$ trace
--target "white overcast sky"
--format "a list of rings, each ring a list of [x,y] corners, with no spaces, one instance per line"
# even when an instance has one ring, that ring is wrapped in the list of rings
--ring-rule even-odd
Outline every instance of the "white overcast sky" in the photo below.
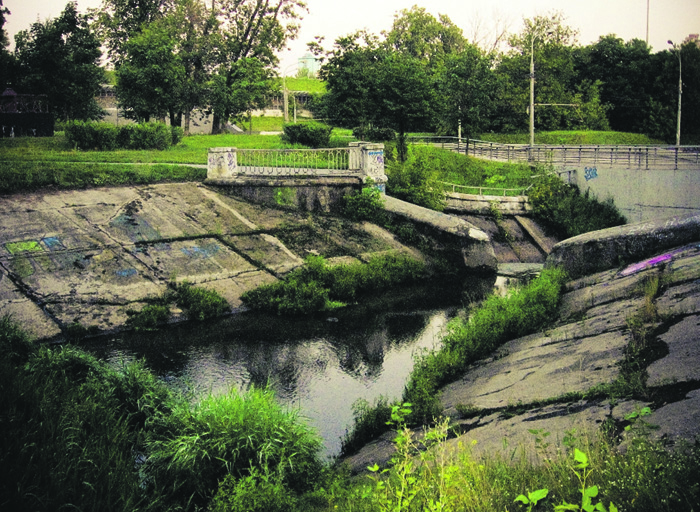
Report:
[[[306,0],[309,12],[304,15],[298,39],[289,43],[289,49],[281,53],[281,69],[289,68],[291,73],[298,58],[306,52],[306,44],[316,36],[324,36],[326,48],[338,37],[365,28],[374,33],[390,29],[395,13],[415,5],[425,7],[432,15],[445,14],[471,39],[477,26],[479,35],[489,39],[494,31],[493,24],[497,21],[501,24],[506,23],[510,33],[520,31],[523,19],[558,11],[562,11],[567,25],[579,31],[578,42],[585,45],[597,41],[600,35],[614,34],[626,41],[634,38],[645,39],[647,27],[647,3],[649,7],[649,42],[654,52],[668,48],[667,40],[680,42],[691,33],[700,33],[700,0],[394,0]],[[16,32],[27,28],[35,21],[56,17],[65,7],[67,0],[3,0],[4,5],[12,12],[5,26],[12,41]],[[101,0],[78,0],[78,10],[83,13],[88,8],[101,6]]]

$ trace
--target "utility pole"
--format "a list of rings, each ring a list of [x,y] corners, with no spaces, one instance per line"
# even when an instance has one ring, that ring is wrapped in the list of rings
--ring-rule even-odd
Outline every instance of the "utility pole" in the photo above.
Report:
[[[672,45],[673,51],[674,49],[678,57],[679,67],[678,97],[677,125],[676,138],[676,146],[680,146],[681,126],[681,111],[682,89],[682,68],[681,51],[681,47],[675,44],[670,40],[668,40],[668,44]]]
[[[649,41],[649,10],[650,0],[647,0],[647,8],[646,27],[646,43],[648,47]]]

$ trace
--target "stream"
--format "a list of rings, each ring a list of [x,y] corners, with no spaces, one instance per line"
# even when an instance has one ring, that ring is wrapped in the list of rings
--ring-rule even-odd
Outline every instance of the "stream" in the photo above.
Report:
[[[307,318],[288,318],[249,312],[202,323],[182,323],[151,332],[123,333],[93,340],[85,348],[111,365],[142,359],[147,367],[169,385],[180,390],[193,400],[207,395],[225,393],[231,389],[244,390],[251,386],[271,385],[279,402],[285,407],[298,409],[300,415],[317,431],[324,441],[325,455],[334,456],[340,454],[342,439],[353,422],[353,404],[360,398],[372,403],[382,395],[391,399],[400,398],[417,352],[437,347],[448,321],[464,303],[494,284],[471,278],[469,282],[460,286],[444,284],[403,288],[354,306]]]

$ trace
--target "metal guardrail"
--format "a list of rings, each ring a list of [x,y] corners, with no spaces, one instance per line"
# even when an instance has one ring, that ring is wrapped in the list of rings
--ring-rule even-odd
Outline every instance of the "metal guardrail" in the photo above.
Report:
[[[459,139],[455,137],[413,137],[408,142],[428,144],[432,146],[461,152],[476,157],[505,162],[536,162],[550,164],[557,168],[576,165],[591,166],[606,166],[632,169],[675,170],[681,169],[700,170],[700,146],[632,146],[610,145],[544,145],[506,144],[470,139]]]
[[[244,174],[257,175],[293,175],[337,173],[341,171],[346,175],[350,169],[350,148],[334,148],[330,149],[296,149],[280,150],[258,149],[236,149],[238,169]]]

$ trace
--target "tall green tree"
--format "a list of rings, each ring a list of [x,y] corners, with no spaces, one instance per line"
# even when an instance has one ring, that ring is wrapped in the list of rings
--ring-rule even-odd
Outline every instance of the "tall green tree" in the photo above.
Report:
[[[173,8],[172,0],[103,0],[101,8],[91,10],[90,14],[96,21],[96,29],[107,50],[111,62],[116,66],[125,58],[127,50],[127,43],[132,37],[137,35],[148,25],[161,18]]]
[[[58,18],[41,23],[34,23],[29,30],[19,32],[15,38],[15,53],[18,64],[18,87],[24,92],[47,95],[51,110],[61,119],[96,119],[102,116],[103,112],[94,99],[98,94],[105,77],[104,71],[99,65],[101,53],[99,40],[89,26],[88,16],[78,14],[75,2],[69,2]]]
[[[152,23],[126,41],[124,58],[116,69],[117,84],[116,85],[120,108],[125,112],[126,117],[141,121],[148,121],[152,117],[161,117],[170,116],[171,123],[175,124],[175,114],[183,109],[181,89],[184,82],[185,72],[182,60],[175,50],[176,41],[166,27],[159,23]]]
[[[489,126],[495,98],[495,78],[492,70],[493,56],[484,54],[477,46],[468,44],[461,52],[448,55],[441,72],[437,78],[437,114],[440,118],[441,129],[448,133],[456,133],[460,124],[467,137],[474,137]]]
[[[427,12],[425,8],[414,6],[410,9],[404,9],[395,15],[391,30],[386,35],[386,43],[392,50],[427,62],[433,68],[442,64],[448,55],[459,54],[466,47],[466,41],[460,28],[453,24],[447,15],[439,14],[437,19]]]
[[[607,125],[604,107],[598,99],[598,85],[593,79],[584,83],[577,74],[575,55],[578,47],[576,42],[577,32],[565,25],[563,17],[559,12],[548,15],[524,20],[524,30],[509,37],[510,51],[501,58],[496,70],[499,86],[497,114],[494,128],[502,130],[526,131],[528,123],[528,116],[530,77],[530,58],[534,55],[535,79],[535,123],[538,129],[549,130],[578,128],[583,129],[603,128]]]
[[[217,88],[213,95],[210,107],[214,114],[212,133],[217,133],[221,131],[223,123],[241,113],[230,110],[234,103],[227,100],[234,96],[241,97],[244,91],[235,91],[241,88],[240,70],[251,63],[250,59],[255,59],[263,69],[272,70],[278,63],[276,52],[284,48],[288,40],[295,38],[299,30],[298,22],[307,5],[301,0],[220,0],[213,5],[213,14],[219,23],[215,57],[215,68],[213,74],[213,82]],[[225,94],[220,93],[221,88],[225,90]]]

